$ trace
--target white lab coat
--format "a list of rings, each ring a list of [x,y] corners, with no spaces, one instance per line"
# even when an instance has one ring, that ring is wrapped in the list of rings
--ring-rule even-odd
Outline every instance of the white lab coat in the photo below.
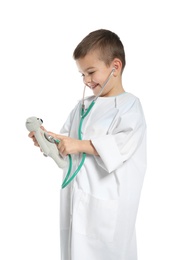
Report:
[[[94,146],[98,152],[100,156],[87,155],[84,165],[73,182],[65,188],[61,190],[60,211],[61,259],[62,260],[137,260],[135,225],[140,195],[146,168],[146,125],[141,105],[139,99],[130,93],[126,92],[122,94],[114,97],[99,97],[96,102],[91,111],[84,120],[82,128],[82,136],[84,140],[91,140]],[[66,122],[61,130],[61,134],[67,134],[74,138],[78,138],[78,133],[81,105],[79,102],[69,116]],[[73,170],[76,169],[81,158],[81,155],[73,155]],[[87,108],[94,97],[89,97],[84,101]]]

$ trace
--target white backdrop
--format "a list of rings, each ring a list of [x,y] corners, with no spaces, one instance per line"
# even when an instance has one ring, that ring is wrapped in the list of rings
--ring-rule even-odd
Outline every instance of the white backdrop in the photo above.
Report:
[[[0,162],[0,259],[5,260],[15,259],[24,260],[43,259],[47,260],[60,259],[59,238],[59,191],[61,183],[61,172],[50,158],[45,158],[27,136],[28,132],[25,127],[26,117],[37,116],[42,118],[47,129],[55,132],[59,131],[69,112],[81,97],[83,88],[82,80],[77,70],[72,54],[74,49],[81,39],[93,30],[103,28],[112,30],[119,35],[124,44],[127,64],[123,76],[123,83],[125,90],[134,94],[140,98],[145,112],[148,129],[148,166],[142,193],[137,222],[138,250],[139,260],[165,260],[186,259],[185,242],[186,226],[185,222],[186,216],[185,204],[186,197],[185,180],[186,168],[185,164],[186,130],[185,117],[186,107],[185,103],[186,71],[186,42],[185,27],[186,21],[184,1],[148,0],[87,1],[83,0],[74,1],[42,0],[8,0],[0,2],[0,112],[1,120],[0,135],[1,139]]]

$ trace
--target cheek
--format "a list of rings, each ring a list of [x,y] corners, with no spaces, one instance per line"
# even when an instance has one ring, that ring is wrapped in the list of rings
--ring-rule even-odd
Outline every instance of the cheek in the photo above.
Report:
[[[92,82],[102,85],[103,79],[102,75],[96,75],[92,77]]]

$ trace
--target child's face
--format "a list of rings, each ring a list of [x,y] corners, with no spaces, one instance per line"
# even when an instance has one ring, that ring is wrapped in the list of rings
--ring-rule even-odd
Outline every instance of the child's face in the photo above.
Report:
[[[104,62],[103,61],[99,59],[99,55],[98,51],[94,51],[89,53],[83,58],[76,60],[76,63],[79,70],[83,77],[83,81],[85,85],[92,89],[94,95],[97,96],[99,93],[102,87],[112,72],[114,65],[112,62],[110,66],[106,66]],[[116,93],[117,95],[115,86],[116,84],[114,75],[113,77],[112,75],[108,82],[105,86],[101,96],[114,96]]]

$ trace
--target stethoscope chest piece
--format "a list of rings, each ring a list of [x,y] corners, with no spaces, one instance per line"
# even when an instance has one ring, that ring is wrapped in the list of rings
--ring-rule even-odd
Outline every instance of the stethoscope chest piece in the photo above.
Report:
[[[45,131],[44,136],[48,142],[49,141],[51,143],[55,143],[55,144],[60,142],[60,141],[56,139],[52,136],[48,134],[47,134]]]

